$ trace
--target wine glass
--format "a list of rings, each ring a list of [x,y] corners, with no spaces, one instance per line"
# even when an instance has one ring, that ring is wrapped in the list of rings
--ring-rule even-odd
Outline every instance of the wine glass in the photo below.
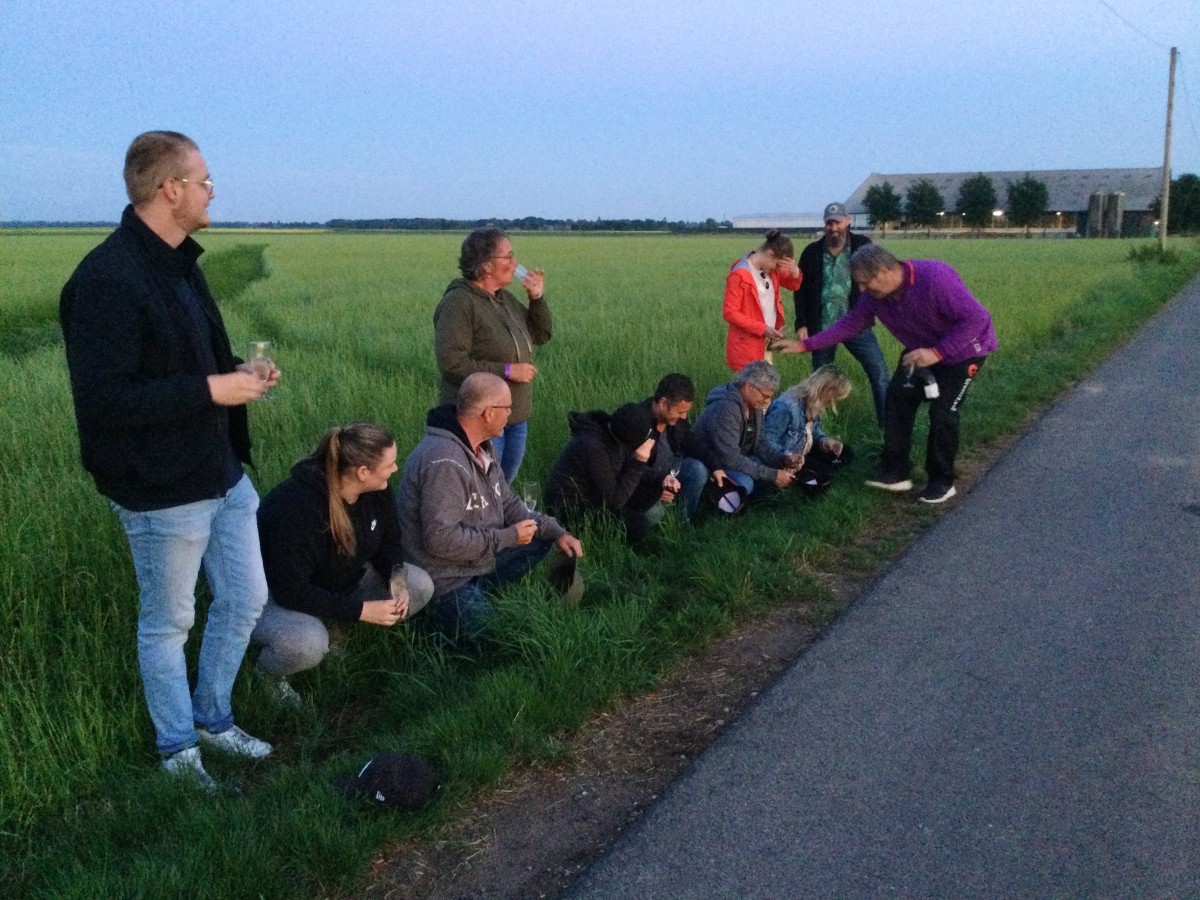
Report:
[[[405,596],[407,589],[407,572],[405,563],[401,563],[393,566],[391,572],[389,583],[389,587],[390,595],[393,600],[398,600]]]
[[[675,487],[676,494],[681,487],[678,477],[681,468],[682,458],[678,456],[673,456],[670,468],[669,477],[672,479]]]
[[[528,510],[531,514],[535,512],[540,502],[541,496],[540,486],[537,482],[527,481],[521,485],[521,497]]]
[[[261,340],[250,341],[247,361],[260,381],[265,382],[269,380],[274,364],[273,347],[271,341]],[[271,399],[268,391],[258,399]]]

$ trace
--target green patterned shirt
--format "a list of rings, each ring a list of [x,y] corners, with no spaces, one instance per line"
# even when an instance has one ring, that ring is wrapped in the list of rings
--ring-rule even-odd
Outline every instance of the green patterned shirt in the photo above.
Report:
[[[822,329],[834,323],[848,311],[848,300],[852,286],[850,267],[851,253],[848,240],[846,245],[840,253],[835,256],[827,250],[823,250],[823,280],[821,296]]]

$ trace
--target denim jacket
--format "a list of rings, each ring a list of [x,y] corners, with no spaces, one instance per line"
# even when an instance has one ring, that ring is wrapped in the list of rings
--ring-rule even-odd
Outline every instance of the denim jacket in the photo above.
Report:
[[[772,402],[765,417],[763,433],[764,440],[779,453],[793,453],[800,452],[804,449],[807,415],[805,401],[786,391]],[[812,433],[813,445],[818,446],[827,436],[820,427],[820,416],[814,420]]]

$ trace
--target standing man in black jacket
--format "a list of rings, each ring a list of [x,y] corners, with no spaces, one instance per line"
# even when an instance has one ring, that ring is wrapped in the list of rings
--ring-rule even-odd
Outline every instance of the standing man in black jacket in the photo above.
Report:
[[[280,378],[274,367],[265,381],[233,356],[223,322],[196,261],[203,250],[189,235],[207,226],[214,184],[196,143],[178,132],[152,131],[136,137],[126,153],[124,176],[129,201],[117,230],[86,256],[61,292],[60,314],[84,465],[115,509],[128,537],[139,585],[138,659],[147,703],[166,771],[215,787],[202,766],[198,742],[230,754],[259,759],[273,748],[235,726],[230,693],[252,630],[267,597],[255,517],[259,497],[242,468],[251,458],[245,403],[263,396]],[[202,563],[213,598],[202,642],[195,691],[190,691],[184,649],[195,615],[195,586]]]
[[[803,340],[831,325],[857,303],[860,292],[850,276],[850,257],[859,247],[871,243],[869,238],[850,232],[850,218],[843,203],[834,202],[827,205],[824,212],[824,237],[805,246],[799,259],[802,281],[800,290],[794,292],[797,340]],[[890,374],[872,327],[868,326],[843,345],[861,364],[870,384],[879,426],[883,428],[886,398]],[[834,362],[836,347],[812,353],[813,370]]]

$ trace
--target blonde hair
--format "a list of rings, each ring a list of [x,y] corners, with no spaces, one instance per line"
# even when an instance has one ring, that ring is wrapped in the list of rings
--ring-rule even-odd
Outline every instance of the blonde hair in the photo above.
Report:
[[[847,398],[852,390],[852,383],[843,369],[832,364],[820,367],[802,381],[788,389],[787,394],[804,401],[807,415],[814,419],[827,412],[836,412],[836,403]]]
[[[356,551],[356,540],[345,504],[339,492],[340,477],[363,466],[371,468],[379,464],[385,451],[395,445],[394,435],[388,430],[369,422],[356,422],[343,427],[330,429],[323,434],[309,459],[316,463],[325,475],[331,536],[339,553],[351,557]]]

